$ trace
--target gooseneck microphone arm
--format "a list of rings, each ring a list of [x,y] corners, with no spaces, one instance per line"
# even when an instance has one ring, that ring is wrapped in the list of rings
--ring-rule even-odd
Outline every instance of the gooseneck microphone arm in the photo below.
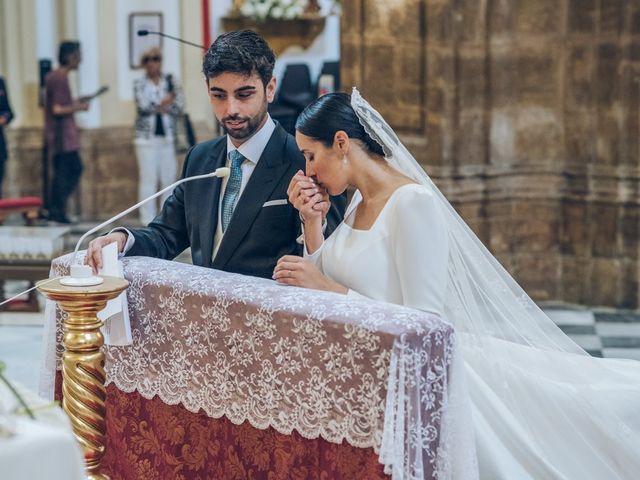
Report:
[[[103,282],[102,277],[91,276],[91,268],[87,265],[79,265],[75,263],[78,251],[81,244],[87,236],[97,231],[134,210],[143,204],[159,196],[174,187],[186,182],[194,180],[217,177],[220,178],[227,177],[231,171],[228,167],[221,167],[211,173],[184,178],[163,189],[133,206],[86,232],[78,241],[75,248],[73,257],[70,265],[71,275],[63,277],[57,277],[41,282],[37,285],[1,302],[0,307],[10,302],[24,294],[41,286],[59,279],[62,285],[81,287],[85,287],[97,285]]]
[[[187,177],[177,181],[172,184],[123,211],[112,217],[106,221],[88,230],[78,241],[76,245],[71,263],[72,265],[76,263],[77,254],[82,243],[88,236],[100,230],[111,223],[130,213],[149,201],[154,199],[168,191],[183,183],[194,180],[218,177],[222,178],[228,176],[230,171],[228,167],[221,167],[212,172],[205,174],[195,176]]]
[[[175,40],[179,42],[205,50],[207,50],[207,47],[176,37],[161,32],[145,30],[138,30],[137,33],[138,36],[146,36],[152,34],[157,35]]]

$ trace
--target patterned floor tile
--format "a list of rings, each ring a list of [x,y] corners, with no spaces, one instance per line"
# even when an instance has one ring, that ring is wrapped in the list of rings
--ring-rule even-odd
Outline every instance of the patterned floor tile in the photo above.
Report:
[[[627,359],[640,360],[640,349],[634,348],[604,348],[603,351],[604,356],[608,358],[623,358]]]
[[[593,312],[586,310],[573,310],[551,309],[545,309],[545,313],[558,325],[594,325],[594,316]]]

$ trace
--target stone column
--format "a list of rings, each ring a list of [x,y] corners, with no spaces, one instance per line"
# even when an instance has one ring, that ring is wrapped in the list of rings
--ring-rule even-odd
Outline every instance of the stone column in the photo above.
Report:
[[[391,124],[471,227],[535,300],[639,308],[638,290],[640,219],[639,133],[640,77],[640,1],[550,0],[397,0],[386,2],[358,0],[343,3],[342,58],[344,85],[356,85]]]

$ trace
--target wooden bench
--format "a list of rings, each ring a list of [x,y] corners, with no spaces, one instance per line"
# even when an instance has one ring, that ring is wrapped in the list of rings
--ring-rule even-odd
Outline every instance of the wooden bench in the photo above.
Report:
[[[8,216],[17,213],[21,213],[23,216],[27,225],[32,225],[34,221],[38,218],[39,211],[43,204],[42,199],[38,197],[21,197],[17,198],[0,199],[0,225],[3,224]]]
[[[37,281],[48,278],[51,264],[51,259],[28,260],[17,259],[15,260],[0,260],[0,301],[4,300],[4,282],[7,280],[25,280],[30,282],[29,289]],[[27,300],[17,299],[1,307],[0,311],[15,311],[36,312],[40,311],[36,290],[29,292]]]
[[[4,297],[3,293],[4,281],[10,279],[23,280],[27,280],[33,283],[37,280],[47,277],[49,272],[50,260],[35,260],[31,261],[19,260],[7,260],[5,259],[0,261],[0,300]],[[26,225],[31,226],[39,216],[39,211],[43,204],[42,199],[38,197],[20,197],[16,198],[0,199],[0,226],[4,223],[8,216],[15,214],[22,214],[25,221]],[[18,311],[38,311],[38,306],[37,297],[32,291],[26,301],[17,300],[4,306],[1,310]]]

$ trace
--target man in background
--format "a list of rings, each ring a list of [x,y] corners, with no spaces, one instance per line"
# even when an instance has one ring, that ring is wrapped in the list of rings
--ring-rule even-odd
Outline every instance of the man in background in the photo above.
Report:
[[[45,80],[45,140],[49,157],[53,159],[54,174],[51,191],[49,219],[59,223],[71,223],[66,214],[67,200],[78,184],[83,167],[79,153],[80,143],[80,133],[74,119],[75,112],[88,110],[88,102],[85,98],[73,99],[70,88],[68,76],[71,71],[77,69],[81,61],[80,43],[75,41],[65,41],[60,44],[58,57],[59,67],[48,74]]]
[[[8,153],[4,133],[4,126],[9,124],[13,118],[13,113],[11,109],[4,79],[0,76],[0,198],[2,198],[2,184],[4,176],[6,159],[8,158]]]

